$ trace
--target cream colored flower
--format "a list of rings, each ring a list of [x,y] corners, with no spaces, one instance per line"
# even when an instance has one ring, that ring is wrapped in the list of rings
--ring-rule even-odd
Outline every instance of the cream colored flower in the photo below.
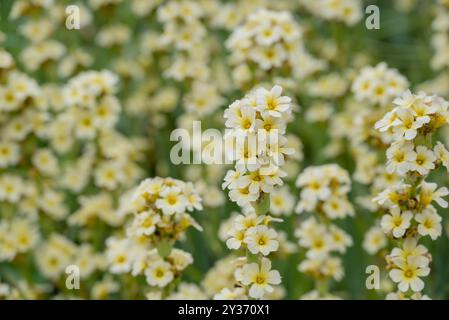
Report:
[[[246,231],[244,242],[246,243],[249,251],[254,254],[262,253],[265,256],[269,254],[270,252],[277,251],[279,246],[279,242],[277,240],[277,234],[275,230],[266,226],[262,225],[257,225],[259,226],[252,227]]]
[[[383,216],[381,222],[381,226],[384,232],[389,234],[390,233],[396,238],[402,237],[410,226],[412,217],[413,219],[413,215],[410,211],[401,212],[400,208],[396,207],[390,209],[390,213]]]
[[[273,285],[280,284],[281,278],[279,272],[271,269],[271,261],[263,257],[259,266],[257,263],[245,264],[241,270],[241,282],[245,285],[250,286],[249,293],[250,297],[259,299],[263,297],[266,293],[270,293],[274,291]]]
[[[145,271],[146,279],[148,283],[153,286],[164,287],[173,280],[174,276],[173,272],[171,270],[171,265],[164,261],[160,260],[155,262],[151,263]]]
[[[418,233],[423,236],[429,235],[432,240],[436,240],[440,236],[442,232],[442,227],[441,223],[442,219],[440,215],[436,212],[435,208],[430,206],[415,216],[415,220],[419,223],[418,226]]]
[[[421,291],[424,287],[424,282],[419,278],[429,275],[430,269],[426,266],[422,266],[419,260],[415,257],[409,256],[407,260],[399,259],[395,259],[394,262],[398,268],[392,269],[389,273],[390,278],[396,283],[398,283],[398,287],[403,293],[410,289],[416,292]]]

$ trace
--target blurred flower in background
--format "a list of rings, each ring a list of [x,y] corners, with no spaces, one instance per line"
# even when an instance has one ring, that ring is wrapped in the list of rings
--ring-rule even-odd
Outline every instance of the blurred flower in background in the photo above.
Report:
[[[448,299],[448,266],[447,171],[449,167],[448,137],[449,59],[449,1],[379,0],[380,29],[368,30],[365,25],[367,0],[74,0],[1,0],[0,31],[0,299]],[[175,164],[170,156],[176,142],[170,136],[177,128],[194,137],[197,120],[203,130],[216,129],[236,150],[227,164],[209,164],[193,162],[197,149],[211,153],[220,149],[218,142],[201,136],[198,146],[181,140],[191,163]],[[369,290],[365,284],[369,264],[380,267],[379,289]],[[70,265],[79,268],[80,289],[66,287],[67,269]],[[66,28],[67,18],[78,20],[79,28]],[[247,137],[256,143],[241,143]]]

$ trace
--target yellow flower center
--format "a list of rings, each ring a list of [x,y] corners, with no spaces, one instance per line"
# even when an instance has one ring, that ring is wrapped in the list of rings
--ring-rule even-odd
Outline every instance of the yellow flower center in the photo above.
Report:
[[[273,51],[271,50],[270,50],[266,52],[265,55],[266,57],[270,59],[274,57],[275,55]],[[274,108],[275,107],[271,105],[269,104],[268,103],[268,108],[269,110],[273,110]],[[269,107],[271,106],[271,108]]]
[[[433,226],[433,224],[431,220],[427,219],[423,222],[424,227],[428,229],[431,229]]]
[[[273,110],[275,109],[277,105],[275,101],[271,98],[270,98],[268,99],[267,100],[267,109],[269,110]]]
[[[7,93],[5,96],[6,101],[9,102],[13,102],[15,99],[14,95],[11,93]]]
[[[50,258],[49,262],[50,266],[55,266],[59,263],[58,262],[57,258],[53,257],[51,258]]]
[[[173,195],[167,197],[167,202],[171,205],[173,205],[177,203],[177,197]]]
[[[260,285],[265,283],[266,280],[264,276],[260,275],[259,274],[256,278],[255,282]]]
[[[332,202],[331,205],[332,209],[336,210],[339,209],[339,204],[335,202]]]
[[[4,155],[6,156],[10,154],[10,152],[8,148],[4,147],[2,148],[0,148],[0,154]]]
[[[155,272],[155,277],[157,278],[161,278],[163,277],[165,273],[164,270],[160,269],[157,269]]]
[[[152,218],[148,218],[144,220],[143,225],[146,228],[148,228],[152,226],[153,224],[153,220]]]
[[[384,94],[385,90],[383,87],[377,87],[375,92],[377,93],[375,94],[379,96]]]
[[[251,121],[248,119],[244,119],[243,122],[242,127],[245,129],[249,129],[251,126]]]
[[[84,118],[82,122],[82,124],[86,126],[90,126],[92,123],[91,119],[89,118]]]
[[[324,242],[320,239],[316,239],[314,242],[314,247],[317,248],[322,248],[324,246]]]
[[[397,227],[399,227],[402,223],[402,219],[400,216],[393,219],[393,224]]]
[[[116,259],[117,263],[124,263],[126,261],[126,257],[123,255],[119,255]]]
[[[414,277],[414,273],[413,270],[409,269],[408,269],[404,271],[404,277],[408,278],[409,279]]]
[[[395,154],[395,160],[398,162],[403,162],[405,158],[405,157],[404,153],[400,152],[399,152]]]

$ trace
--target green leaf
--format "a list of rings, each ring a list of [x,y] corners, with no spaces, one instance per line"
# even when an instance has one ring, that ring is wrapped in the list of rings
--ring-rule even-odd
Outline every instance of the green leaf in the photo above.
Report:
[[[255,204],[254,207],[257,215],[263,215],[267,213],[270,209],[270,198],[268,194],[263,194]]]
[[[8,18],[11,8],[12,8],[13,0],[1,0],[0,3],[0,25],[2,25],[3,26],[6,22]],[[3,30],[3,27],[2,28]]]
[[[163,258],[165,258],[169,256],[171,252],[173,246],[171,242],[167,241],[163,241],[158,244],[157,248],[159,255]]]

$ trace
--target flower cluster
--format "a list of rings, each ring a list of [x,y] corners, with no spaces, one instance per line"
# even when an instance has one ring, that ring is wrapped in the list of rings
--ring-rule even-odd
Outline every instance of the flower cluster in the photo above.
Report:
[[[108,255],[112,272],[117,273],[127,273],[131,271],[133,276],[144,274],[149,285],[158,288],[164,288],[164,291],[155,291],[161,298],[167,298],[176,285],[183,270],[189,265],[193,263],[193,258],[189,253],[172,247],[176,241],[183,236],[188,227],[193,226],[199,230],[202,230],[189,213],[195,210],[202,210],[201,199],[192,184],[177,179],[157,177],[143,180],[135,190],[131,199],[130,208],[135,214],[127,230],[127,238],[119,239],[111,237],[108,241]]]
[[[137,188],[131,200],[132,202],[131,206],[135,216],[131,226],[128,230],[128,234],[138,237],[144,236],[149,238],[151,243],[166,242],[173,244],[177,240],[189,226],[194,226],[201,230],[201,228],[195,221],[189,213],[194,210],[203,210],[201,199],[197,193],[192,183],[187,183],[176,179],[155,177],[157,178],[144,179]]]
[[[435,169],[431,165],[435,159],[431,155],[425,147],[425,140],[422,144],[418,145],[413,141],[426,139],[430,139],[432,133],[440,127],[446,124],[448,115],[447,116],[448,103],[443,98],[436,96],[429,96],[422,92],[416,94],[406,91],[401,97],[397,98],[393,101],[395,107],[380,120],[375,124],[375,128],[384,133],[384,140],[392,143],[387,152],[389,171],[394,171],[401,175],[405,174],[409,171],[418,171],[421,175],[426,175],[430,169]],[[435,154],[445,154],[443,145],[436,144]],[[402,151],[405,157],[401,162],[399,155]],[[417,164],[412,164],[413,160],[416,160]],[[414,153],[418,159],[414,159]],[[414,145],[417,145],[415,150]]]
[[[60,119],[67,122],[68,128],[73,128],[73,131],[78,138],[89,139],[93,139],[103,131],[107,130],[114,127],[118,119],[118,114],[120,111],[120,105],[117,99],[112,95],[115,93],[118,80],[117,76],[109,71],[105,70],[99,72],[93,71],[82,73],[71,79],[64,89],[64,93],[62,98],[68,108],[67,112],[60,116],[68,119]]]
[[[226,242],[228,248],[235,250],[244,249],[249,255],[244,264],[235,271],[235,280],[248,289],[248,295],[253,298],[263,298],[265,294],[273,292],[273,285],[278,285],[281,281],[279,272],[271,269],[271,261],[265,257],[279,250],[278,233],[269,226],[270,222],[278,220],[266,215],[270,207],[270,194],[274,192],[275,187],[283,184],[282,178],[287,174],[280,168],[285,162],[285,156],[293,154],[294,150],[288,147],[285,135],[287,121],[291,114],[291,98],[282,95],[282,87],[274,86],[270,91],[261,88],[254,91],[242,99],[235,101],[225,112],[226,126],[229,130],[226,139],[235,146],[235,153],[230,155],[232,160],[236,161],[235,170],[229,170],[224,179],[223,188],[228,188],[230,199],[238,204],[246,214],[233,217],[232,224],[227,233],[228,238]]]
[[[330,119],[332,136],[336,137],[327,148],[330,157],[344,152],[345,140],[349,142],[349,150],[355,162],[355,170],[352,177],[356,182],[369,186],[369,194],[358,194],[356,200],[360,206],[374,213],[378,210],[378,205],[372,202],[372,195],[376,195],[394,182],[399,180],[395,174],[387,172],[382,155],[388,146],[388,142],[384,140],[386,136],[374,128],[375,123],[387,112],[394,98],[408,88],[410,82],[399,71],[388,66],[386,62],[381,62],[374,66],[366,65],[360,68],[353,78],[351,88],[352,93],[345,101],[343,110]],[[387,246],[387,239],[380,226],[380,219],[374,214],[377,218],[372,225],[366,232],[363,247],[368,254],[373,255],[378,253],[383,254],[382,249]]]
[[[282,95],[282,87],[275,86],[270,90],[261,88],[254,91],[243,98],[232,103],[225,111],[225,115],[227,131],[226,142],[233,147],[231,152],[227,154],[230,160],[236,161],[235,170],[228,170],[222,188],[228,188],[230,199],[243,208],[247,208],[253,203],[260,201],[273,191],[274,187],[282,185],[282,179],[287,174],[280,168],[285,162],[286,157],[293,154],[294,150],[287,145],[287,139],[285,135],[287,121],[291,115],[291,98]]]
[[[351,181],[347,172],[337,165],[333,164],[306,168],[297,178],[296,185],[301,189],[300,200],[296,207],[296,212],[299,214],[303,212],[315,212],[323,215],[330,219],[336,219],[343,218],[354,215],[354,211],[352,206],[348,200],[347,195],[350,190]]]
[[[296,185],[301,189],[300,199],[296,208],[297,213],[309,212],[316,214],[303,220],[295,231],[295,235],[299,240],[299,246],[306,249],[306,259],[300,263],[297,270],[307,273],[316,279],[319,296],[326,297],[328,293],[328,279],[333,278],[337,281],[342,279],[344,272],[341,259],[332,255],[333,252],[344,253],[348,247],[352,245],[352,238],[343,230],[330,221],[354,215],[354,210],[347,198],[351,183],[348,173],[337,165],[333,164],[306,168],[298,177]]]
[[[408,85],[408,80],[397,71],[398,70],[388,68],[387,63],[380,63],[374,67],[369,66],[362,68],[354,80],[352,86],[352,91],[358,101],[368,102],[372,104],[378,104],[382,106],[390,103],[394,97],[396,97],[403,92]]]
[[[132,143],[116,130],[121,108],[119,101],[114,95],[117,89],[118,76],[104,69],[103,71],[87,71],[73,77],[63,89],[61,98],[65,103],[66,109],[58,114],[51,128],[55,136],[53,140],[58,150],[64,152],[76,147],[75,139],[68,137],[75,137],[80,140],[87,142],[87,147],[82,150],[80,158],[76,160],[73,168],[67,168],[63,178],[63,183],[69,190],[78,191],[84,187],[92,176],[95,184],[100,188],[108,190],[116,190],[122,187],[130,188],[141,176],[141,171],[136,162],[139,160],[141,148],[137,143]],[[79,173],[81,167],[84,174]]]
[[[351,89],[352,93],[347,100],[343,110],[330,119],[330,131],[335,138],[327,148],[330,157],[342,152],[342,140],[346,139],[350,144],[350,151],[356,163],[356,167],[353,176],[356,181],[363,184],[378,184],[377,180],[384,177],[385,170],[383,164],[383,159],[380,159],[376,151],[386,147],[381,134],[374,127],[375,122],[387,112],[388,105],[392,102],[395,97],[407,89],[408,85],[408,80],[395,69],[389,67],[383,62],[373,66],[365,66],[359,70],[352,82]],[[374,195],[378,190],[373,190]]]
[[[430,173],[441,166],[448,168],[449,153],[441,142],[434,142],[432,138],[436,130],[448,122],[448,111],[449,103],[440,97],[427,95],[422,92],[415,94],[408,91],[394,101],[395,107],[376,123],[376,127],[387,136],[386,140],[391,141],[391,145],[387,151],[387,171],[395,174],[401,178],[397,183],[391,185],[381,192],[373,199],[386,211],[380,223],[384,232],[396,240],[396,246],[386,258],[390,277],[398,286],[402,298],[420,298],[424,283],[421,278],[426,276],[430,273],[429,264],[431,260],[431,255],[423,245],[418,243],[420,238],[428,236],[434,241],[442,234],[441,217],[433,204],[434,202],[445,209],[448,203],[442,198],[449,194],[449,190],[445,187],[440,187],[435,183],[425,181]]]
[[[27,219],[15,218],[10,221],[4,220],[0,222],[0,261],[12,261],[18,254],[26,252],[36,246],[40,236],[38,229],[32,222]]]
[[[48,84],[39,85],[36,81],[18,70],[10,54],[2,50],[0,73],[0,119],[1,127],[0,152],[0,209],[1,213],[0,260],[15,265],[24,259],[33,260],[42,276],[58,286],[61,278],[65,276],[66,266],[73,265],[79,266],[81,279],[86,280],[97,270],[106,271],[106,257],[102,252],[102,240],[97,238],[98,227],[113,228],[123,223],[114,199],[139,177],[141,171],[135,160],[139,158],[140,147],[132,143],[115,130],[121,108],[116,95],[118,77],[109,71],[89,71],[79,74],[64,85]],[[43,297],[48,294],[40,288],[28,288],[30,295],[19,287],[27,284],[12,283],[11,298]],[[60,231],[84,226],[76,244]],[[98,285],[85,290],[85,296],[106,298],[113,290],[100,294]]]
[[[56,219],[60,219],[66,215],[67,211],[63,205],[64,195],[54,189],[55,178],[59,172],[59,162],[52,150],[48,146],[48,128],[53,107],[44,90],[34,79],[15,69],[15,61],[8,52],[1,50],[0,55],[0,189],[1,234],[0,239],[0,261],[12,261],[36,247],[41,237],[39,228],[37,224],[38,213],[41,211]]]
[[[158,41],[160,46],[164,48],[168,46],[174,46],[177,53],[171,67],[166,70],[166,76],[181,81],[187,79],[193,79],[202,81],[206,81],[210,75],[206,66],[207,59],[208,45],[206,39],[206,31],[201,21],[205,14],[203,7],[194,1],[186,0],[180,1],[170,1],[158,7],[157,12],[158,19],[163,25],[163,31],[162,38]]]
[[[248,16],[246,20],[233,31],[225,44],[231,53],[230,58],[231,63],[234,67],[233,72],[233,76],[238,83],[250,83],[254,78],[258,79],[261,76],[257,74],[252,75],[252,65],[256,65],[258,70],[268,71],[269,70],[284,70],[296,77],[303,77],[323,67],[322,62],[316,59],[305,50],[302,41],[302,29],[295,21],[290,13],[286,11],[275,11],[263,9],[259,9]]]
[[[227,41],[227,46],[233,53],[231,58],[235,64],[239,64],[248,61],[256,63],[263,69],[280,68],[294,59],[295,46],[300,45],[302,29],[294,21],[288,12],[277,12],[262,9],[248,16],[244,24],[238,27]]]

